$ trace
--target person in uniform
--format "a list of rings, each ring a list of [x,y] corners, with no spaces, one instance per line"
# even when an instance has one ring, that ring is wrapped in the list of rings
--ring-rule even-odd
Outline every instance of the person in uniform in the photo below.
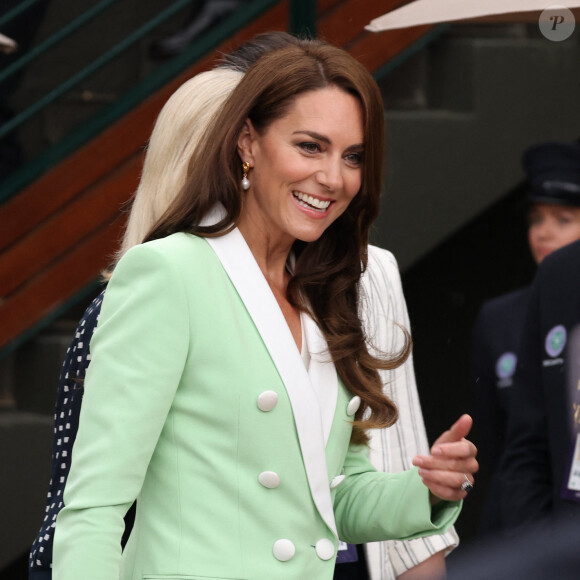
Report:
[[[485,302],[481,308],[474,327],[472,346],[472,388],[475,402],[474,415],[478,424],[480,459],[482,468],[488,475],[490,482],[480,522],[480,533],[490,533],[502,529],[499,504],[497,500],[500,484],[497,479],[497,469],[504,446],[514,377],[518,358],[518,350],[522,335],[530,294],[529,286]],[[526,150],[522,159],[529,186],[528,233],[529,247],[534,260],[538,265],[550,253],[580,238],[580,144],[551,142],[538,144]]]
[[[507,529],[520,531],[523,527],[536,526],[550,520],[557,520],[559,526],[566,526],[566,520],[580,518],[580,376],[580,240],[547,257],[539,268],[531,289],[512,395],[505,450],[499,471],[501,490],[500,500],[502,519]]]

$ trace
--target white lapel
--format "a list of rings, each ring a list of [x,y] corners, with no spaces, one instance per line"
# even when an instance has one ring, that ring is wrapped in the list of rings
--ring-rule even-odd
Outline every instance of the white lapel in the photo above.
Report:
[[[216,253],[255,324],[283,381],[291,403],[303,459],[312,496],[319,513],[332,532],[338,537],[336,528],[328,478],[325,450],[325,443],[318,401],[307,372],[282,312],[247,244],[240,231],[236,228],[225,235],[213,238],[206,238]],[[201,222],[205,225],[217,221],[215,211]]]

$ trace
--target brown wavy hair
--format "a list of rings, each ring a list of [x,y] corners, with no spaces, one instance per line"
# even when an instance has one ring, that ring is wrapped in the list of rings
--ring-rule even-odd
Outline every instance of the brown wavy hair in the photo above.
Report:
[[[353,438],[356,443],[368,440],[363,429],[387,427],[397,419],[397,407],[384,395],[378,369],[394,369],[405,361],[410,351],[410,337],[405,330],[406,341],[401,352],[378,358],[369,353],[359,314],[359,281],[366,266],[369,228],[378,215],[384,147],[384,111],[380,92],[370,73],[345,51],[322,41],[296,39],[296,43],[264,54],[248,71],[225,103],[216,123],[208,128],[200,145],[190,160],[186,182],[174,202],[154,227],[147,239],[152,240],[183,230],[203,237],[221,235],[234,228],[242,210],[241,161],[237,152],[238,137],[248,117],[258,132],[264,131],[275,120],[285,115],[298,95],[331,86],[339,88],[357,98],[363,111],[365,152],[360,190],[346,210],[316,241],[309,243],[296,241],[293,248],[296,256],[295,269],[287,290],[289,300],[295,307],[309,312],[323,332],[338,373],[347,388],[361,398],[361,405],[355,416]],[[199,226],[201,220],[217,201],[226,208],[226,216],[214,226]]]

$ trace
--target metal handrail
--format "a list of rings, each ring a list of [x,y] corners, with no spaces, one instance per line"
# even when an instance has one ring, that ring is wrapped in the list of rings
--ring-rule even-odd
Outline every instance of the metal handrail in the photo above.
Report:
[[[0,17],[0,26],[4,26],[5,24],[9,22],[32,6],[40,0],[25,0],[16,6]]]
[[[281,0],[255,0],[244,7],[243,11],[236,12],[215,26],[212,30],[195,41],[183,52],[156,69],[126,93],[97,114],[78,129],[50,147],[22,168],[16,171],[0,183],[0,203],[4,202],[37,177],[83,145],[125,114],[142,101],[228,38]],[[45,105],[44,98],[34,105],[39,110]],[[0,137],[9,131],[2,132],[5,125],[0,128]],[[14,117],[9,123],[15,122]],[[23,111],[19,117],[27,112]]]
[[[190,4],[190,0],[178,0],[141,27],[126,37],[111,49],[94,60],[82,70],[65,81],[20,113],[16,115],[0,127],[0,139],[6,135],[42,109],[105,65],[126,50],[160,24],[172,16],[181,9]],[[95,7],[100,11],[117,0],[104,0]],[[70,33],[69,29],[73,23],[70,24],[66,32]],[[4,77],[0,73],[0,81]],[[82,19],[78,18],[75,23]]]
[[[300,36],[305,35],[313,38],[316,37],[316,1],[289,0],[289,32]]]
[[[48,49],[59,43],[82,26],[87,23],[107,8],[119,0],[103,0],[92,7],[82,14],[77,18],[62,28],[56,33],[25,53],[24,55],[0,72],[0,82],[13,75],[19,70],[34,60]]]

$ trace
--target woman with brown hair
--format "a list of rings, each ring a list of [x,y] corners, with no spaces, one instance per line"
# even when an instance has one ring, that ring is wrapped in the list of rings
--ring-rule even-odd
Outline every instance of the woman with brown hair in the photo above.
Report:
[[[395,475],[375,472],[366,457],[363,428],[385,426],[396,418],[396,407],[383,395],[377,369],[394,367],[404,361],[405,350],[390,360],[369,355],[358,313],[358,283],[366,261],[368,229],[377,212],[382,156],[382,108],[379,91],[367,71],[343,51],[322,43],[305,41],[262,57],[239,83],[192,158],[186,186],[150,235],[150,242],[131,249],[118,263],[105,295],[99,326],[94,337],[77,442],[55,538],[54,578],[79,578],[331,578],[338,537],[356,542],[421,536],[446,529],[455,519],[465,486],[477,468],[474,445],[464,440],[471,423],[465,416],[437,441],[432,456],[417,456],[419,469]],[[135,526],[122,558],[119,537],[123,514],[138,497]]]

